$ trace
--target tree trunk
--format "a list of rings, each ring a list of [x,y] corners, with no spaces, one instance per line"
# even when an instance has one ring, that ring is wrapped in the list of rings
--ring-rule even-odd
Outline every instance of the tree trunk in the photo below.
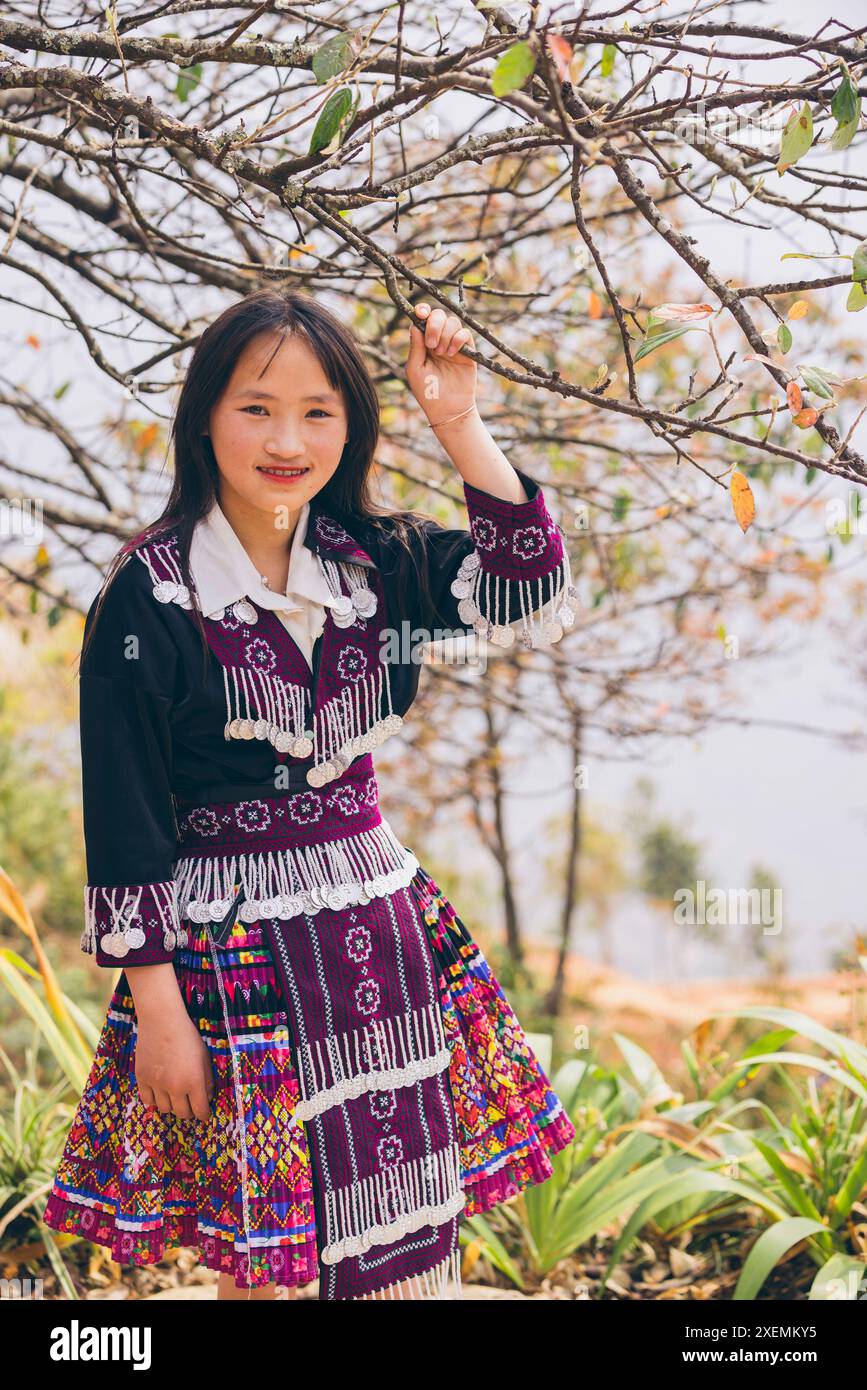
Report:
[[[581,850],[581,791],[578,776],[582,744],[582,723],[580,711],[576,711],[572,726],[571,748],[573,773],[573,794],[567,851],[564,898],[561,918],[560,943],[553,981],[543,1003],[544,1011],[554,1018],[559,1016],[562,1006],[565,983],[565,972],[569,953],[572,921],[578,906],[579,886],[579,858]]]

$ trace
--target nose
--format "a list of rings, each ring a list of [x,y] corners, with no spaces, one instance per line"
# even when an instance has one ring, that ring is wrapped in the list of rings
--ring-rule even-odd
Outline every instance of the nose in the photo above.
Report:
[[[271,459],[292,461],[298,458],[304,451],[300,429],[294,424],[290,422],[285,422],[274,430],[265,445],[265,452]]]

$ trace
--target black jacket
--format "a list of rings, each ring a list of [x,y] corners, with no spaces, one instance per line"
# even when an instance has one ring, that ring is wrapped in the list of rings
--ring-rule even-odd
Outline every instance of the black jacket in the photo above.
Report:
[[[237,635],[205,620],[212,646],[203,683],[201,636],[161,550],[142,542],[114,578],[81,669],[80,710],[83,804],[87,873],[83,950],[95,951],[98,963],[116,968],[117,960],[99,948],[104,933],[116,928],[119,905],[129,904],[146,939],[135,953],[135,964],[171,959],[180,931],[173,892],[180,806],[229,801],[274,789],[275,767],[290,764],[297,783],[339,777],[362,742],[348,743],[336,757],[313,756],[287,734],[279,752],[257,724],[254,737],[228,716],[246,711],[229,707],[229,664],[219,643]],[[425,524],[422,543],[435,607],[423,604],[417,585],[397,586],[398,540],[359,521],[350,533],[313,498],[305,545],[321,556],[363,570],[380,598],[375,615],[344,628],[356,644],[379,642],[390,683],[389,719],[379,724],[379,734],[397,732],[417,693],[421,669],[417,645],[422,636],[486,634],[497,645],[522,639],[528,647],[556,641],[573,620],[574,596],[562,529],[553,522],[538,483],[517,469],[529,500],[514,505],[464,483],[470,530]],[[312,711],[341,694],[337,632],[329,609],[325,629],[313,651],[313,673],[300,653],[291,670],[278,671],[272,679],[307,681]],[[247,602],[251,624],[240,632],[255,632],[257,610]],[[91,630],[97,599],[87,614],[85,634]],[[237,630],[240,622],[228,614],[227,627]],[[262,675],[249,685],[264,689]],[[287,653],[295,645],[286,633]]]

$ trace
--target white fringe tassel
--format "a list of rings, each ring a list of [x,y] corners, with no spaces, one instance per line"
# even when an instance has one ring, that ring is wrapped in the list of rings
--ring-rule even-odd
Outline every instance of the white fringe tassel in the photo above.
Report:
[[[379,1300],[441,1300],[450,1299],[463,1301],[460,1265],[460,1251],[456,1249],[439,1264],[432,1269],[410,1277],[405,1281],[387,1286],[383,1289],[350,1301],[358,1301],[362,1299]],[[448,1295],[449,1280],[454,1288],[454,1294]],[[409,1284],[410,1292],[404,1292],[404,1284]]]
[[[305,776],[308,784],[317,788],[341,776],[357,755],[372,751],[403,728],[403,719],[394,712],[387,664],[379,661],[376,671],[329,699],[313,717],[310,711],[311,692],[305,687],[262,672],[240,667],[223,667],[226,708],[225,739],[266,739],[279,751],[303,760],[313,755],[314,763]]]
[[[258,670],[224,665],[223,672],[226,707],[225,739],[268,740],[277,751],[286,752],[297,758],[307,758],[313,750],[312,731],[306,731],[310,693],[304,686]]]
[[[375,1021],[363,1028],[306,1044],[298,1050],[296,1064],[302,1098],[294,1110],[298,1118],[306,1120],[361,1094],[406,1086],[443,1070],[449,1065],[450,1051],[444,1035],[440,1005],[436,1000],[418,1010],[412,1010],[383,1022]],[[363,1071],[365,1063],[372,1069]]]
[[[172,880],[145,885],[100,887],[87,884],[84,890],[84,904],[85,926],[80,939],[81,950],[91,955],[96,953],[100,908],[107,908],[111,919],[111,928],[98,941],[99,948],[106,954],[120,959],[145,945],[148,938],[141,924],[139,906],[145,887],[150,888],[155,906],[159,915],[163,933],[162,943],[165,950],[171,952],[176,945],[187,946],[187,932],[179,921],[176,886]]]
[[[507,648],[516,641],[516,629],[513,624],[501,621],[513,605],[511,589],[517,588],[521,617],[520,640],[527,649],[552,645],[562,638],[564,630],[574,625],[575,613],[571,601],[578,594],[573,584],[568,552],[564,543],[562,561],[549,574],[534,580],[512,580],[493,575],[484,568],[479,551],[474,550],[462,560],[456,578],[451,585],[451,593],[459,599],[458,612],[461,621],[493,644]],[[548,596],[544,597],[544,587],[547,582]],[[494,582],[493,602],[491,594],[492,578]],[[534,619],[538,621],[538,636]],[[501,599],[500,585],[504,591]]]
[[[380,660],[374,673],[344,689],[325,703],[315,714],[313,724],[313,744],[314,766],[307,772],[307,782],[317,788],[341,776],[356,756],[373,750],[403,728],[403,718],[394,712],[387,663]]]
[[[387,1245],[426,1226],[438,1226],[453,1218],[465,1205],[466,1195],[462,1186],[458,1146],[453,1144],[437,1153],[386,1168],[350,1186],[326,1194],[326,1244],[320,1256],[324,1264],[335,1264],[346,1258],[360,1255],[379,1245]]]
[[[179,858],[173,871],[178,893],[179,916],[197,922],[223,920],[235,899],[235,884],[241,883],[245,899],[239,910],[239,920],[250,923],[262,917],[286,920],[302,914],[314,914],[324,908],[338,911],[350,905],[363,904],[407,886],[420,866],[414,854],[400,843],[385,818],[378,826],[349,837],[317,845],[217,858]]]

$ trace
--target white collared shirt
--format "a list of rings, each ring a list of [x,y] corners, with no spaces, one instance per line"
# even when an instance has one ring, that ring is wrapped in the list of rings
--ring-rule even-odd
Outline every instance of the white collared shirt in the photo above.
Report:
[[[310,511],[309,502],[304,503],[292,538],[286,592],[282,594],[271,589],[264,581],[219,504],[216,500],[210,511],[195,527],[190,547],[190,567],[203,615],[208,617],[246,596],[258,606],[273,610],[295,640],[312,669],[312,647],[324,628],[326,607],[332,607],[335,601],[316,556],[303,543]]]

